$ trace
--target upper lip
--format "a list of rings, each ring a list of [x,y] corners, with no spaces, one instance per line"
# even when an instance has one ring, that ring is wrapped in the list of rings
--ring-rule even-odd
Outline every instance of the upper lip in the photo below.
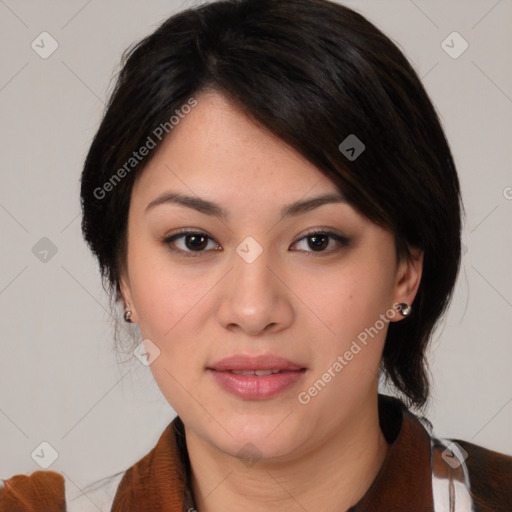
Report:
[[[218,361],[207,368],[219,371],[225,371],[232,370],[239,371],[262,370],[284,370],[291,371],[305,369],[301,365],[297,364],[282,357],[272,354],[252,356],[241,354],[236,354]]]

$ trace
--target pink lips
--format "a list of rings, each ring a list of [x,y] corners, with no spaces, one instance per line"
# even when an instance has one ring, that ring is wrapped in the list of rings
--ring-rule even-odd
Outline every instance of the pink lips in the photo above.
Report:
[[[233,395],[249,400],[258,400],[272,398],[291,386],[304,376],[306,368],[281,357],[274,355],[249,356],[238,354],[217,362],[207,369],[221,387]],[[248,375],[242,375],[232,372],[254,372],[265,373],[261,375],[252,374]],[[279,373],[265,374],[272,370]]]

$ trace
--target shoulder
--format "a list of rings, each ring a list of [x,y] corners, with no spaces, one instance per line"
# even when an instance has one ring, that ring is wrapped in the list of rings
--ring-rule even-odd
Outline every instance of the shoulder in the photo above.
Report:
[[[470,486],[470,490],[478,510],[486,511],[511,510],[512,504],[512,456],[490,450],[463,440],[453,440],[462,449],[469,475]]]
[[[48,470],[43,471],[39,470],[29,475],[16,475],[4,480],[0,479],[0,511],[5,512],[20,512],[36,510],[42,510],[54,512],[109,512],[119,484],[125,472],[121,472],[94,482],[82,488],[78,486],[64,474]]]
[[[0,480],[0,510],[3,512],[14,512],[36,510],[49,510],[57,512],[66,512],[65,493],[65,480],[62,474],[52,471],[44,471],[40,470],[34,472],[30,475],[15,475],[5,480]]]
[[[29,475],[15,475],[7,479],[0,479],[0,512],[30,512],[37,510],[52,512],[110,512],[119,489],[123,489],[122,496],[124,500],[130,493],[132,489],[131,481],[134,474],[140,479],[141,488],[146,492],[153,490],[159,478],[165,482],[164,487],[170,485],[172,478],[166,478],[162,473],[163,466],[170,471],[169,476],[179,479],[178,470],[181,466],[174,452],[178,450],[177,444],[174,440],[174,427],[179,424],[175,418],[167,427],[161,435],[156,446],[129,468],[85,486],[79,485],[64,473],[48,470],[38,470]],[[181,492],[181,487],[177,486],[175,492]],[[123,487],[123,481],[129,483]]]
[[[436,511],[477,512],[510,512],[512,501],[512,457],[459,439],[444,439],[431,437],[432,449],[432,475],[433,497]]]
[[[432,477],[432,490],[435,511],[512,512],[512,456],[485,448],[467,441],[456,439],[447,439],[436,436],[432,425],[427,418],[418,415],[411,411],[403,404],[399,404],[403,422],[422,426],[424,431],[430,438],[430,458]]]

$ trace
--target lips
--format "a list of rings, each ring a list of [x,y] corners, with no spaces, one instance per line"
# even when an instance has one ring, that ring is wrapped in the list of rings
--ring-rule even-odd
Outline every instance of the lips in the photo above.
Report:
[[[248,356],[239,354],[221,360],[206,369],[221,388],[233,395],[246,400],[263,400],[275,397],[301,380],[307,369],[298,364],[276,355]]]
[[[208,369],[219,371],[244,372],[251,372],[257,375],[256,371],[270,371],[274,373],[281,371],[294,371],[303,370],[304,367],[287,359],[271,354],[254,356],[250,356],[241,354],[237,354],[223,359],[211,365]]]

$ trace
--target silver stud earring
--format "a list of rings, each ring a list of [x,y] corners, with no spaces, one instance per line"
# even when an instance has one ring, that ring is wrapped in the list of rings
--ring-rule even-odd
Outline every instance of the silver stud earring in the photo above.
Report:
[[[405,317],[409,316],[412,311],[412,307],[409,305],[405,303],[399,303],[398,305],[398,309],[404,317]]]
[[[132,312],[128,309],[130,306],[131,305],[127,304],[125,306],[124,318],[125,322],[129,323],[133,323],[131,319]]]

